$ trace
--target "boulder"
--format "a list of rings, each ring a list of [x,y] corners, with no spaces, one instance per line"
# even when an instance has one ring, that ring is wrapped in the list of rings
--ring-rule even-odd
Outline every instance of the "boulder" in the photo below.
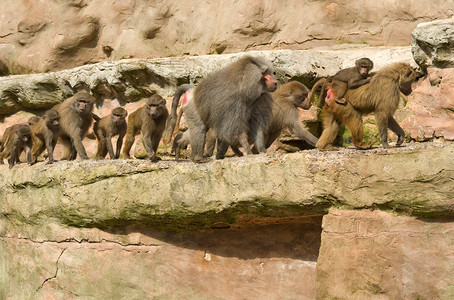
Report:
[[[405,131],[408,137],[414,140],[424,141],[441,138],[448,140],[454,140],[454,68],[449,68],[439,69],[431,66],[427,71],[427,76],[421,80],[411,95],[407,97],[406,105],[396,113],[402,127]]]
[[[454,18],[434,21],[432,22],[422,23],[418,24],[412,33],[412,52],[415,60],[420,67],[424,70],[431,66],[439,68],[454,68],[454,54],[452,50],[454,46]]]

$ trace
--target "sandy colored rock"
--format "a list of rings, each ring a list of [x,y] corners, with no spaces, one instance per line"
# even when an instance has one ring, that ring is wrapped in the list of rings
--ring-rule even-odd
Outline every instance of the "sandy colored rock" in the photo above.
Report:
[[[376,46],[399,46],[410,45],[411,33],[419,23],[448,18],[453,16],[451,3],[445,1],[417,3],[407,0],[396,2],[379,2],[375,1],[353,2],[345,0],[334,2],[325,0],[304,2],[293,0],[284,2],[275,0],[263,2],[240,1],[234,5],[220,1],[203,2],[192,0],[181,2],[169,1],[151,2],[140,0],[77,1],[63,2],[53,1],[27,2],[12,0],[4,0],[2,8],[3,16],[0,21],[0,55],[14,74],[60,70],[92,63],[130,58],[148,58],[229,53],[268,49],[303,49],[344,44],[362,44]]]
[[[406,106],[396,112],[396,114],[401,121],[400,123],[407,135],[413,139],[422,141],[437,138],[443,138],[449,140],[454,140],[454,68],[439,69],[432,67],[427,70],[428,74],[425,78],[421,80],[411,95],[407,97],[407,101]]]
[[[418,24],[414,31],[412,33],[412,52],[417,63],[425,70],[431,66],[439,68],[454,68],[454,56],[451,50],[454,43],[454,18],[442,20]]]
[[[350,298],[381,294],[393,298],[419,296],[433,298],[449,296],[452,274],[452,262],[444,247],[450,245],[449,235],[441,234],[451,227],[450,218],[454,215],[453,190],[454,170],[451,162],[454,154],[454,143],[422,143],[384,150],[379,147],[365,152],[352,149],[330,152],[312,150],[289,154],[270,153],[197,165],[187,161],[164,160],[154,164],[143,160],[116,160],[57,162],[52,165],[39,164],[30,167],[20,163],[11,170],[6,166],[0,166],[0,292],[2,298],[148,298],[155,297],[195,299],[282,298],[314,299],[335,296]],[[438,278],[442,274],[439,284],[428,287],[429,283],[419,284],[425,278]],[[332,211],[323,219],[325,232],[321,233],[321,216],[328,213],[330,207],[354,212]],[[392,216],[378,211],[370,216],[369,209],[393,212]],[[384,216],[386,221],[367,222]],[[423,257],[431,259],[429,263],[421,265]]]
[[[348,211],[333,209],[328,215],[324,216],[321,247],[317,264],[317,299],[451,299],[454,295],[453,285],[454,271],[454,251],[452,247],[454,228],[452,222],[446,222],[442,220],[432,221],[405,216],[398,216],[377,210]]]

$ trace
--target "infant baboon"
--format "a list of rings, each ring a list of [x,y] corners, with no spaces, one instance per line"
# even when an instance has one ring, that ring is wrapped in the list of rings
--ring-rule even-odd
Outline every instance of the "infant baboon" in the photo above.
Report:
[[[327,79],[327,82],[332,82],[332,90],[333,96],[336,102],[340,104],[345,104],[346,102],[345,98],[343,98],[348,89],[355,89],[370,82],[372,74],[369,73],[373,66],[373,62],[368,58],[362,58],[355,61],[355,67],[348,68],[340,70],[333,76]]]

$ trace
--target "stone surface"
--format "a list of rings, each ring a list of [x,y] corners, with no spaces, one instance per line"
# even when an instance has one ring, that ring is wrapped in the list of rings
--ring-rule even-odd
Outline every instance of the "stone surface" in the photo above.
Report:
[[[271,153],[240,158],[232,158],[201,165],[164,160],[154,164],[139,160],[57,162],[51,166],[40,163],[31,167],[21,164],[10,170],[7,166],[0,166],[0,265],[0,297],[5,299],[24,298],[46,299],[121,298],[220,299],[256,298],[279,299],[308,299],[332,297],[351,298],[401,298],[417,297],[449,299],[453,284],[450,231],[454,214],[454,190],[453,143],[417,143],[387,150],[377,148],[367,151],[344,149],[335,152],[303,151],[292,154]],[[433,279],[434,285],[424,282],[425,278]],[[325,214],[323,228],[321,233],[321,216]],[[420,264],[423,258],[431,262]]]
[[[0,114],[10,114],[19,110],[30,109],[36,110],[48,108],[81,89],[90,90],[99,100],[98,106],[102,105],[103,99],[117,99],[121,104],[137,101],[156,92],[165,97],[172,96],[177,86],[183,83],[196,83],[208,74],[233,61],[246,53],[223,55],[209,55],[194,57],[183,57],[148,59],[144,60],[132,59],[113,62],[106,62],[79,67],[62,71],[30,75],[19,75],[0,78]],[[291,79],[298,79],[308,85],[320,76],[327,76],[335,73],[342,68],[350,66],[360,57],[367,56],[374,60],[377,69],[395,62],[403,61],[416,65],[413,61],[409,47],[345,47],[336,49],[328,49],[292,51],[288,50],[251,52],[248,54],[263,56],[269,59],[274,65],[277,77],[282,83]]]
[[[248,1],[236,1],[235,5],[222,1],[164,1],[152,2],[140,0],[48,1],[3,0],[0,21],[0,58],[6,62],[14,74],[60,70],[97,62],[130,58],[146,58],[240,52],[249,50],[278,49],[306,49],[321,46],[330,46],[342,44],[363,44],[375,46],[399,46],[410,45],[411,33],[418,23],[452,17],[454,12],[450,1],[415,2],[408,0],[379,2],[370,0],[359,2],[344,0],[333,2],[328,0],[303,2],[295,0],[282,2],[277,0],[252,2]]]
[[[451,19],[441,20],[418,24],[414,31],[412,33],[412,52],[416,61],[421,67],[424,70],[431,66],[439,68],[454,68],[454,53],[452,50],[454,46],[454,18]]]
[[[160,231],[152,228],[133,227],[104,231],[97,229],[78,229],[52,224],[42,230],[47,234],[30,238],[9,233],[10,238],[0,238],[0,298],[5,299],[31,298],[36,299],[149,299],[153,298],[176,299],[240,299],[246,297],[273,299],[281,299],[282,294],[292,299],[315,299],[315,267],[320,243],[321,217],[288,220],[280,223],[262,225],[243,223],[229,229],[212,229],[201,232],[184,233]]]
[[[443,138],[449,140],[454,140],[454,68],[439,69],[431,67],[427,70],[429,74],[422,80],[421,80],[411,95],[407,97],[407,104],[395,113],[407,135],[413,139],[422,141],[437,138]]]
[[[454,228],[452,220],[430,220],[390,214],[377,210],[346,211],[334,209],[324,217],[321,247],[317,264],[317,282],[316,293],[318,299],[452,299],[454,295],[454,250],[452,246],[454,242]]]
[[[115,160],[58,162],[54,165],[45,165],[43,161],[32,168],[23,163],[10,170],[7,165],[1,166],[0,182],[4,188],[0,192],[2,198],[1,211],[11,219],[28,220],[37,224],[46,222],[49,213],[63,224],[74,226],[103,227],[118,224],[151,224],[167,227],[188,226],[205,222],[208,227],[212,216],[219,222],[232,222],[239,215],[249,212],[257,213],[261,212],[270,217],[285,217],[287,213],[302,215],[310,213],[325,213],[327,206],[341,206],[351,208],[371,208],[378,207],[417,216],[440,215],[451,216],[454,203],[445,202],[454,196],[452,186],[453,168],[451,162],[454,147],[452,143],[411,143],[405,147],[386,150],[380,147],[364,152],[346,148],[340,151],[326,152],[315,150],[304,151],[289,155],[274,153],[229,159],[200,165],[166,159],[155,164],[141,160]],[[40,199],[40,205],[29,207],[35,199]]]

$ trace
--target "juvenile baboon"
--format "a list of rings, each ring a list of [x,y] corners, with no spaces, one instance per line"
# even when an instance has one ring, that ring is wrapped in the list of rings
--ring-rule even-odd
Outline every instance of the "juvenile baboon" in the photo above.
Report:
[[[368,58],[362,58],[355,61],[355,67],[348,68],[338,71],[335,75],[328,78],[326,83],[331,83],[331,91],[330,93],[337,103],[342,104],[346,103],[344,96],[348,88],[349,89],[355,89],[370,82],[372,73],[369,73],[373,66],[373,62]],[[323,103],[321,100],[319,103]]]
[[[185,132],[180,133],[175,136],[171,149],[171,153],[175,153],[175,159],[179,161],[181,149],[186,149],[190,144],[190,131],[186,130]],[[206,134],[206,149],[204,153],[204,157],[212,157],[216,143],[216,137],[212,129],[209,129]],[[231,146],[232,149],[237,156],[243,156],[243,153],[235,146]]]
[[[205,136],[208,129],[212,128],[218,140],[217,158],[223,158],[229,145],[241,144],[245,148],[249,148],[248,136],[253,109],[255,109],[254,102],[264,94],[276,90],[277,82],[273,77],[271,63],[264,59],[246,55],[233,63],[211,74],[201,81],[198,86],[191,90],[188,101],[193,101],[195,109],[185,110],[185,116],[190,131],[191,149],[191,159],[195,162],[202,162],[205,143]],[[180,98],[174,97],[170,116],[167,125],[164,142],[169,141],[174,129],[177,117],[176,109]],[[259,131],[266,128],[259,128],[255,143],[259,149],[264,149],[264,141],[260,139],[261,135]]]
[[[147,152],[147,158],[153,161],[157,161],[157,149],[163,133],[168,115],[168,111],[165,105],[166,101],[160,96],[156,94],[147,99],[145,105],[129,115],[128,119],[127,130],[124,147],[122,152],[125,158],[131,158],[129,153],[134,141],[134,137],[141,132],[142,136],[143,144]]]
[[[61,159],[64,160],[75,160],[78,153],[81,159],[89,159],[82,141],[93,121],[93,116],[92,112],[95,99],[93,96],[86,92],[79,92],[67,99],[63,102],[54,106],[53,109],[57,110],[60,116],[61,131],[60,140],[64,148],[64,152]]]
[[[31,144],[32,146],[30,126],[27,124],[21,124],[18,126],[14,127],[14,130],[8,138],[4,145],[2,152],[0,152],[0,164],[4,164],[3,159],[9,157],[8,161],[9,163],[9,168],[12,168],[16,162],[19,162],[19,157],[21,152],[25,150],[26,154],[27,162],[31,163]]]
[[[56,144],[61,132],[60,121],[60,115],[55,109],[51,109],[46,111],[40,120],[32,125],[31,124],[32,144],[32,159],[31,164],[35,164],[39,155],[47,148],[47,152],[48,160],[47,164],[51,164],[54,162],[53,153]]]
[[[171,149],[171,153],[175,153],[175,160],[179,160],[181,153],[181,149],[187,149],[188,146],[190,142],[189,137],[189,132],[187,131],[183,132],[182,132],[176,135],[173,141],[172,147]]]
[[[398,146],[403,143],[405,133],[393,117],[399,103],[401,91],[404,95],[409,95],[412,91],[411,83],[418,77],[415,71],[408,63],[396,63],[377,72],[372,78],[370,84],[362,86],[356,89],[349,89],[345,95],[347,101],[346,105],[341,105],[332,100],[328,104],[323,107],[322,114],[323,132],[316,145],[316,147],[322,150],[333,150],[338,149],[329,145],[333,143],[338,133],[341,124],[345,124],[350,130],[352,135],[353,143],[357,148],[364,149],[370,148],[374,142],[363,142],[363,129],[362,116],[374,112],[381,142],[384,148],[389,148],[387,130],[388,128],[397,134],[398,138],[396,145]]]
[[[127,112],[123,107],[118,107],[112,110],[110,115],[102,118],[94,124],[93,130],[96,137],[98,141],[98,146],[96,155],[96,159],[103,159],[108,152],[111,159],[116,159],[119,157],[121,148],[123,143],[123,139],[126,133],[126,127],[127,129],[126,120]],[[116,146],[116,152],[114,153],[112,142],[112,138],[117,135],[118,135]]]
[[[6,128],[1,139],[2,139],[0,146],[0,152],[3,151],[4,145],[8,143],[9,140],[15,132],[18,126],[25,124],[29,124],[30,126],[37,122],[42,118],[38,116],[31,116],[27,121],[27,123],[23,123],[15,124]]]
[[[7,144],[11,143],[11,139],[19,126],[27,123],[21,123],[19,124],[15,124],[6,128],[4,131],[2,138],[2,144],[0,148],[0,151],[4,151],[3,150]]]
[[[266,143],[267,148],[271,146],[271,145],[281,133],[283,129],[288,128],[290,133],[305,141],[310,145],[315,147],[317,140],[317,138],[304,128],[299,118],[298,108],[306,109],[310,108],[310,102],[315,90],[322,85],[325,81],[318,81],[313,87],[311,91],[302,83],[296,81],[292,81],[282,85],[272,94],[273,100],[273,105],[271,123],[267,132]]]

